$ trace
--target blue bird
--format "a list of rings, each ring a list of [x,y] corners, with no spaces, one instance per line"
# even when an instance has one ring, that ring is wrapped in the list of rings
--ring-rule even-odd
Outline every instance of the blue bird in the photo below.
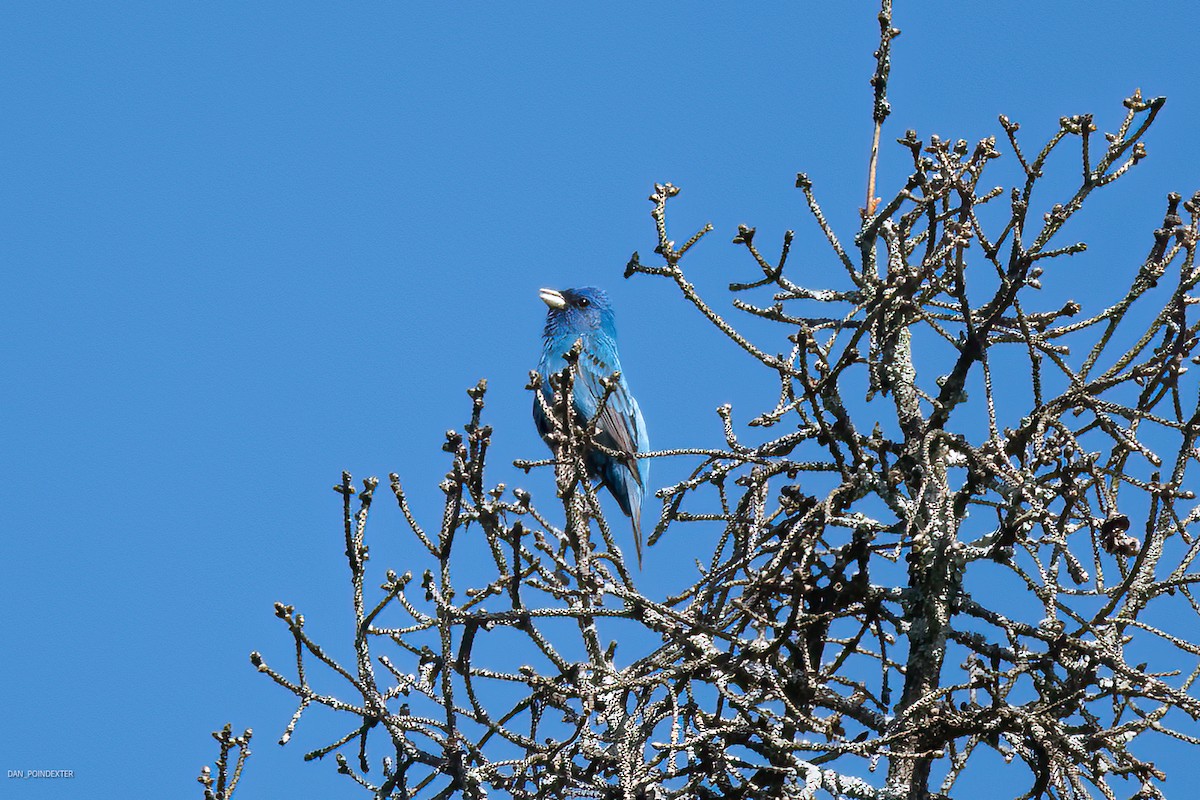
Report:
[[[547,402],[552,402],[551,374],[561,372],[567,365],[563,355],[581,338],[582,348],[572,394],[573,408],[579,419],[585,422],[594,418],[604,391],[601,381],[621,370],[616,340],[615,317],[607,294],[599,288],[585,287],[565,290],[540,289],[539,297],[549,306],[543,336],[543,348],[538,368],[542,383],[541,391]],[[623,373],[596,422],[599,429],[596,442],[626,457],[619,460],[595,448],[587,452],[585,462],[590,478],[599,479],[615,498],[624,514],[631,517],[638,563],[642,562],[641,508],[648,476],[648,462],[634,459],[634,454],[647,451],[649,447],[645,421]],[[533,415],[539,434],[545,439],[554,427],[535,396]]]

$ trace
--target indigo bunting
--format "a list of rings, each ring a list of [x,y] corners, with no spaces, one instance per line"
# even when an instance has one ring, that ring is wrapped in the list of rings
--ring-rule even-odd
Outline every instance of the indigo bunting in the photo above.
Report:
[[[547,403],[552,402],[551,374],[561,372],[567,365],[563,356],[579,340],[583,340],[572,395],[573,410],[584,424],[596,417],[599,404],[605,392],[601,382],[621,369],[617,347],[614,313],[608,297],[602,289],[591,287],[564,290],[540,289],[539,296],[549,307],[543,335],[543,348],[538,368],[542,381],[541,391]],[[626,457],[618,459],[594,447],[586,453],[585,462],[590,479],[599,479],[615,498],[624,514],[631,517],[638,563],[642,563],[641,507],[648,475],[648,463],[632,457],[649,448],[646,426],[639,407],[622,372],[596,422],[599,431],[594,441]],[[554,426],[544,412],[542,403],[535,397],[533,412],[538,432],[545,439]]]

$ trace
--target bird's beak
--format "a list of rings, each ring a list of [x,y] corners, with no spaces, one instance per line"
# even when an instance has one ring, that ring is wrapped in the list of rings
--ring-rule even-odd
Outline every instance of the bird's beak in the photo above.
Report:
[[[539,297],[544,302],[552,309],[561,309],[566,307],[567,303],[561,292],[551,289],[543,288],[539,290]]]

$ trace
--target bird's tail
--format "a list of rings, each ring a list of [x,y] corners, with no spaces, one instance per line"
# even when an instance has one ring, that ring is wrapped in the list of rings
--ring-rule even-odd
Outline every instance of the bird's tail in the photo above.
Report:
[[[642,567],[643,559],[643,542],[640,517],[640,501],[631,516],[638,567],[640,571]]]
[[[637,560],[639,571],[642,567],[643,559],[643,540],[641,520],[642,502],[645,489],[640,471],[624,469],[625,494],[627,507],[622,509],[631,518]]]
[[[631,518],[636,552],[639,570],[642,566],[643,554],[643,542],[641,522],[641,512],[644,490],[642,470],[632,470],[627,466],[610,461],[605,467],[602,477],[604,483],[618,502],[623,513]]]

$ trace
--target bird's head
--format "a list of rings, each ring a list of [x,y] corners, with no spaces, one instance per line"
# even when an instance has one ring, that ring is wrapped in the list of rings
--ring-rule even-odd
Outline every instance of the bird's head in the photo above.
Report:
[[[545,337],[573,336],[601,330],[615,339],[615,320],[611,304],[607,295],[603,290],[593,287],[584,287],[564,290],[540,289],[539,296],[549,307],[545,330]]]

